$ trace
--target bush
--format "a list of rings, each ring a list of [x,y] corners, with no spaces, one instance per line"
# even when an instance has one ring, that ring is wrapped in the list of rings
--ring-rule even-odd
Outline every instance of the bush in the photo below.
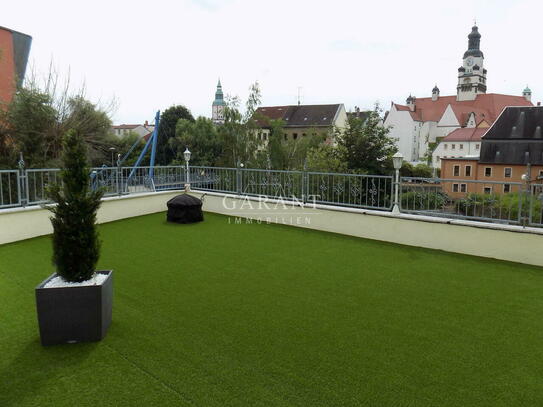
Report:
[[[99,256],[100,244],[95,223],[97,211],[100,205],[103,190],[90,190],[90,172],[87,164],[85,143],[83,137],[72,129],[66,135],[63,140],[63,163],[60,178],[60,184],[56,184],[48,190],[48,197],[58,205],[48,207],[54,215],[51,219],[53,227],[53,263],[56,267],[58,273],[64,280],[72,282],[79,282],[88,280],[93,276]]]
[[[420,190],[414,191],[403,192],[401,196],[401,208],[408,210],[420,210],[424,209],[429,210],[438,210],[444,208],[447,204],[449,200],[448,196],[444,193],[440,191],[428,191],[421,188]]]
[[[501,195],[495,194],[484,194],[472,193],[468,194],[466,198],[458,200],[457,205],[459,212],[468,216],[474,216],[508,220],[520,220],[519,211],[521,216],[528,216],[530,211],[530,196],[516,192]],[[542,206],[540,200],[535,200],[532,204],[532,222],[541,222],[541,216]]]

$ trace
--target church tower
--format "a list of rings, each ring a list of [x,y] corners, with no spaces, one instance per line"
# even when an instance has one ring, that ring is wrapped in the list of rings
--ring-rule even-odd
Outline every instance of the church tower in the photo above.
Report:
[[[223,93],[221,83],[219,78],[215,95],[215,99],[212,104],[212,119],[213,123],[218,124],[224,124],[224,111],[226,104],[223,98]]]
[[[475,100],[478,94],[482,94],[486,93],[486,77],[487,71],[483,66],[484,55],[480,48],[480,40],[481,36],[476,25],[474,25],[471,32],[468,36],[468,50],[464,53],[462,66],[458,70],[457,101]]]

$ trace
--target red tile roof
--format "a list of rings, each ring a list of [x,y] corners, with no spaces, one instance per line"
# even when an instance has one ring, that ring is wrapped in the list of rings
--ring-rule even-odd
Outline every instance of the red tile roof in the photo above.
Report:
[[[446,136],[443,140],[448,142],[453,141],[463,141],[467,142],[472,141],[480,141],[482,136],[488,131],[488,128],[460,128],[453,131]]]
[[[431,97],[425,98],[415,98],[415,111],[410,112],[413,120],[425,122],[430,121],[438,122],[449,104],[451,106],[460,124],[465,125],[470,113],[474,112],[477,124],[482,120],[486,120],[489,124],[493,123],[506,106],[534,106],[531,102],[527,101],[523,96],[519,96],[496,94],[491,93],[489,94],[478,94],[475,100],[467,101],[457,101],[455,96],[441,96],[434,102]],[[406,111],[410,110],[408,106],[395,104],[396,110]]]

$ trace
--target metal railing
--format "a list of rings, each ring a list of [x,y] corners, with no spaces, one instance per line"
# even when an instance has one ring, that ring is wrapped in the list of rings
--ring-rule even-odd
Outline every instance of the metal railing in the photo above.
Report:
[[[497,223],[538,226],[543,226],[541,218],[541,195],[542,186],[516,182],[450,179],[402,177],[400,184],[400,212],[451,218],[467,219]]]
[[[19,176],[19,170],[0,170],[0,208],[16,207],[21,205],[21,196]]]
[[[329,173],[198,166],[182,166],[118,167],[91,168],[91,189],[102,188],[105,196],[183,189],[188,182],[192,189],[253,196],[262,196],[287,200],[390,211],[394,205],[395,188],[398,188],[398,205],[401,212],[431,216],[474,220],[506,224],[543,227],[543,184],[451,179],[401,177],[398,183],[390,176]],[[21,206],[47,203],[47,187],[60,181],[59,169],[25,169],[23,165],[19,170],[0,170],[0,209]]]

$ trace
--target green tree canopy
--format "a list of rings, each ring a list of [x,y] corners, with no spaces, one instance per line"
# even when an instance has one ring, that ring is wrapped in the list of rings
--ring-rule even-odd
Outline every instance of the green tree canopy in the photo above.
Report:
[[[161,115],[160,120],[158,134],[156,156],[156,165],[168,165],[176,157],[177,153],[174,148],[174,145],[168,141],[176,137],[176,129],[177,123],[181,118],[189,121],[194,122],[194,118],[189,110],[185,106],[179,105],[174,105],[165,110]]]
[[[342,158],[346,162],[348,169],[356,172],[372,174],[388,174],[392,169],[392,156],[397,150],[394,140],[388,137],[389,129],[383,126],[382,127],[380,114],[381,110],[377,103],[375,109],[369,114],[365,120],[353,116],[349,116],[345,130],[336,130],[335,132],[338,145],[342,148]]]
[[[212,166],[216,165],[222,153],[223,147],[223,140],[218,136],[217,128],[213,123],[211,119],[199,116],[194,122],[186,119],[181,119],[177,122],[176,131],[176,137],[170,140],[172,149],[177,152],[176,157],[173,162],[175,164],[184,164],[183,152],[187,146],[192,153],[191,160],[191,165],[200,166]]]

